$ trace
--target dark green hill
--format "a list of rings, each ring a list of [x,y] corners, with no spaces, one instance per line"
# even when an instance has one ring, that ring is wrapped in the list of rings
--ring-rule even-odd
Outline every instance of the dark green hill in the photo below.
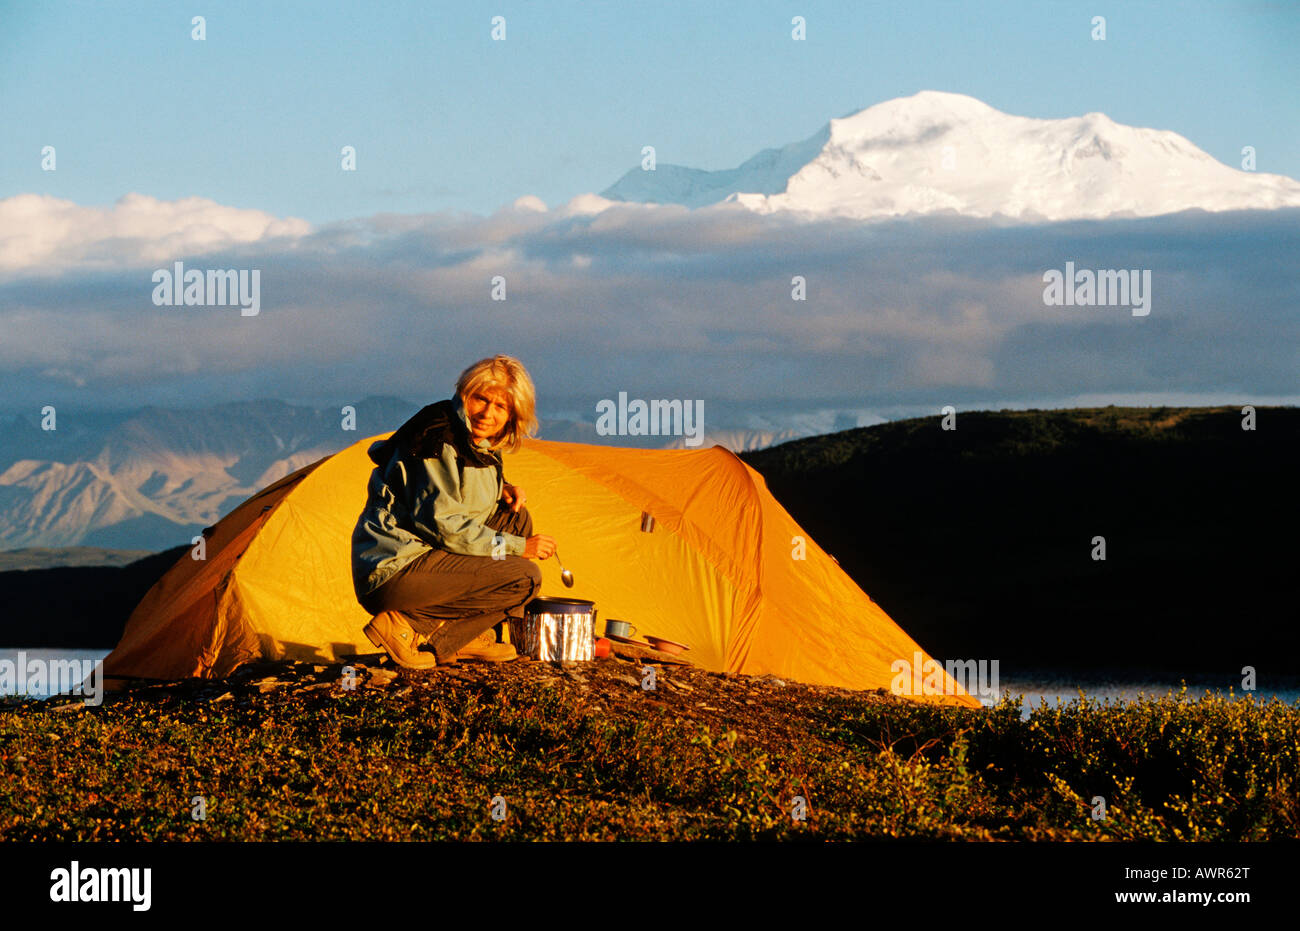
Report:
[[[999,658],[1006,665],[1183,672],[1236,670],[1251,664],[1261,673],[1299,673],[1296,593],[1300,409],[1260,408],[1255,431],[1243,430],[1240,408],[1110,408],[959,413],[956,430],[944,431],[938,416],[884,424],[794,442],[744,455],[792,515],[904,629],[938,658]],[[1093,537],[1105,537],[1106,561],[1092,560]]]
[[[150,555],[124,566],[65,566],[0,572],[0,598],[5,608],[0,614],[0,647],[90,649],[110,649],[117,644],[133,609],[148,590],[190,547],[186,545]]]

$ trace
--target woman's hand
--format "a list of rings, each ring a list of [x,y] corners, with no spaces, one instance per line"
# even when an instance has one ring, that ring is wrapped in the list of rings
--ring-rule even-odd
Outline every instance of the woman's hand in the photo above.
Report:
[[[555,539],[548,535],[537,534],[527,538],[523,554],[523,558],[533,558],[544,560],[553,555],[557,548]]]
[[[511,484],[503,482],[503,487],[502,498],[510,508],[512,512],[518,513],[525,504],[526,496],[522,488]]]

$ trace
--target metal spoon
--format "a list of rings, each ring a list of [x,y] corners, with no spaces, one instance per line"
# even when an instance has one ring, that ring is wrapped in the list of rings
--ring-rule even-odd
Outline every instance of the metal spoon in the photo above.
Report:
[[[572,588],[574,584],[574,578],[572,572],[564,568],[563,564],[558,555],[558,549],[554,554],[561,571],[561,579],[565,587]]]

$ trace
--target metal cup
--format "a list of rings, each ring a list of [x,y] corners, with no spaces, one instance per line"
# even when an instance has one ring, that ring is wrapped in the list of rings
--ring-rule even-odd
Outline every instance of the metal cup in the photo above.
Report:
[[[606,636],[630,638],[636,633],[637,628],[628,622],[615,619],[607,619],[605,623],[605,632]]]

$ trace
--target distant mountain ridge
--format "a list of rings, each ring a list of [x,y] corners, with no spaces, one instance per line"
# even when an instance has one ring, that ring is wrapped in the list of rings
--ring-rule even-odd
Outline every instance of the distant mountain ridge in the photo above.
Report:
[[[674,449],[706,448],[717,445],[736,453],[741,453],[765,449],[792,440],[810,436],[807,431],[791,429],[778,430],[766,429],[728,429],[706,430],[697,446],[691,447],[683,436],[671,439],[665,444],[665,448]]]
[[[61,567],[124,567],[152,555],[151,551],[139,550],[117,550],[94,547],[33,547],[0,551],[0,572],[27,571]]]
[[[356,430],[344,430],[340,410],[297,406],[277,400],[235,402],[188,410],[145,407],[133,412],[80,417],[60,413],[56,431],[42,430],[36,417],[15,416],[0,422],[0,550],[37,547],[96,547],[153,552],[187,542],[256,491],[306,465],[337,452],[363,438],[395,429],[423,405],[402,398],[375,396],[356,403]],[[682,444],[671,436],[625,437],[598,435],[593,423],[549,419],[542,422],[541,437],[560,441],[656,448]],[[720,443],[736,451],[756,449],[809,432],[737,428],[706,431],[705,444]]]
[[[914,96],[886,101],[833,121],[804,141],[762,151],[733,170],[708,171],[661,163],[652,171],[633,168],[600,195],[608,200],[702,207],[729,201],[761,213],[793,212],[813,217],[877,218],[943,213],[982,218],[1003,217],[1026,222],[1160,215],[1195,209],[1215,211],[1300,207],[1300,181],[1279,175],[1237,170],[1221,163],[1175,132],[1121,125],[1100,112],[1063,119],[1038,119],[1005,114],[969,95],[924,90]]]
[[[146,407],[129,414],[89,418],[61,415],[54,431],[43,431],[35,418],[13,417],[0,431],[0,548],[85,546],[156,551],[188,540],[260,488],[367,435],[383,432],[411,415],[419,406],[398,398],[375,397],[356,403],[356,431],[344,430],[340,412],[302,407],[275,400],[236,402],[191,411]]]

